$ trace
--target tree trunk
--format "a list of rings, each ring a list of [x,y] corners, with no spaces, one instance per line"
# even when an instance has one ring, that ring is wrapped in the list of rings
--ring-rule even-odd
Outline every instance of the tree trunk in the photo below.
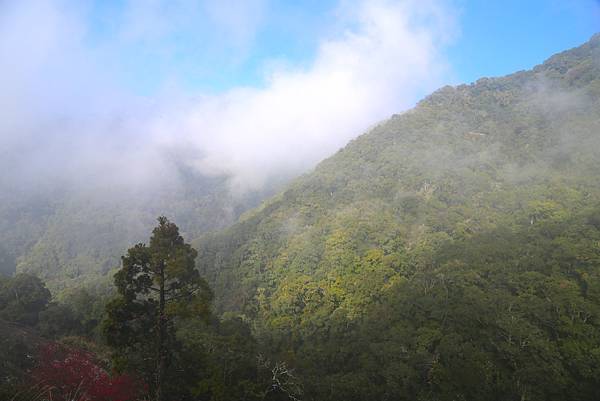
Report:
[[[158,325],[158,349],[156,385],[156,401],[164,401],[163,390],[163,385],[166,366],[166,327],[165,304],[165,282],[164,265],[160,271],[160,295],[159,302]]]

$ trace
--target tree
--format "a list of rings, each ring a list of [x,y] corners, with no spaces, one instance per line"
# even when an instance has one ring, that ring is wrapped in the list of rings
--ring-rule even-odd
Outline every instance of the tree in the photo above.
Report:
[[[141,390],[144,386],[132,376],[126,375],[119,375],[111,377],[98,363],[94,354],[80,349],[68,348],[52,342],[41,347],[38,364],[31,374],[31,379],[35,385],[34,390],[37,395],[49,400],[62,401],[130,401],[137,400]]]
[[[83,332],[81,324],[71,307],[67,305],[54,302],[51,302],[45,310],[39,313],[39,319],[37,327],[39,331],[44,337],[56,339],[66,335],[79,335]]]
[[[50,291],[46,288],[45,283],[35,276],[27,274],[17,274],[15,277],[0,280],[0,319],[4,319],[10,321],[33,326],[38,322],[39,313],[45,310],[51,298]]]
[[[183,240],[176,225],[163,216],[158,218],[159,225],[154,229],[148,245],[140,243],[129,249],[127,255],[122,257],[122,268],[115,274],[115,283],[119,296],[107,305],[107,317],[103,328],[108,344],[118,350],[117,359],[121,366],[137,369],[146,373],[157,401],[164,401],[166,379],[172,372],[168,372],[171,357],[178,345],[175,335],[175,320],[187,317],[208,316],[212,294],[206,282],[195,268],[196,251]]]

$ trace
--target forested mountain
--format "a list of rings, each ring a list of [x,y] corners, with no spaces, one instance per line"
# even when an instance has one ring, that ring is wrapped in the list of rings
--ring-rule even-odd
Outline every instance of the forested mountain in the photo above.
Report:
[[[532,70],[438,90],[409,111],[393,117],[364,134],[256,210],[246,214],[239,223],[220,233],[202,237],[195,243],[200,251],[197,265],[214,289],[218,311],[235,311],[251,322],[263,350],[295,367],[305,386],[305,399],[334,400],[492,400],[595,399],[599,398],[600,354],[600,34],[586,44],[554,56]]]
[[[87,184],[83,187],[70,183],[52,182],[37,188],[2,181],[0,176],[0,187],[4,188],[0,196],[0,274],[11,274],[15,271],[39,275],[55,291],[88,283],[99,279],[108,283],[112,278],[104,276],[109,270],[119,266],[120,257],[129,244],[141,241],[159,214],[167,214],[180,222],[184,236],[193,238],[210,231],[224,228],[233,223],[242,212],[256,205],[274,191],[275,183],[260,190],[237,195],[231,193],[227,176],[205,177],[187,168],[181,167],[175,181],[157,180],[153,188],[133,184],[129,187]]]
[[[254,210],[249,210],[277,187],[232,197],[226,177],[205,178],[183,168],[178,180],[153,188],[72,187],[48,183],[36,188],[0,182],[0,269],[22,273],[0,279],[0,346],[6,361],[0,365],[0,398],[121,401],[140,399],[179,400],[358,400],[600,400],[600,34],[586,44],[554,56],[533,70],[441,89],[424,99],[413,109],[379,124]],[[108,283],[120,255],[125,255],[111,291]],[[167,215],[182,227],[161,216],[146,243],[141,244],[158,214]],[[99,277],[104,287],[92,288]]]

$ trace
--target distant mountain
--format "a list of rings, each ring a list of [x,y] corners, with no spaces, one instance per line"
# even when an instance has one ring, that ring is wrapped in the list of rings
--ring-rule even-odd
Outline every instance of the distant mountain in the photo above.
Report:
[[[314,399],[448,399],[595,399],[600,375],[600,82],[600,34],[586,44],[554,56],[533,69],[498,78],[483,78],[472,84],[442,88],[420,102],[414,109],[393,117],[364,134],[257,209],[245,214],[240,222],[222,232],[200,238],[195,244],[201,249],[198,265],[215,290],[218,311],[236,311],[252,321],[265,350],[288,362],[306,382],[307,391]]]
[[[261,200],[273,193],[278,184],[274,183],[261,190],[234,196],[230,190],[227,177],[206,177],[188,169],[181,168],[176,182],[157,181],[153,188],[135,187],[80,188],[76,185],[50,183],[41,189],[2,183],[3,190],[0,196],[0,274],[11,274],[15,271],[36,274],[47,282],[50,288],[56,291],[99,280],[108,281],[105,275],[109,270],[119,266],[121,256],[128,247],[145,239],[160,215],[166,215],[178,223],[186,237],[193,238],[207,232],[224,228],[234,223],[242,212],[259,204]]]

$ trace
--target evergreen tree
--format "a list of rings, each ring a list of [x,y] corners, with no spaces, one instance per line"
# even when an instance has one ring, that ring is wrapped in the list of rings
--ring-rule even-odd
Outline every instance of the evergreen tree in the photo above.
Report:
[[[103,328],[108,344],[118,351],[116,361],[122,370],[131,369],[144,372],[157,401],[165,400],[167,378],[174,373],[169,371],[174,352],[178,345],[175,335],[175,320],[179,318],[208,315],[212,294],[206,282],[199,274],[194,265],[197,252],[183,240],[176,225],[164,217],[160,217],[158,226],[154,229],[148,245],[140,243],[129,249],[126,256],[122,257],[122,268],[115,274],[115,284],[120,295],[107,305],[107,316]]]
[[[22,273],[10,278],[3,278],[0,282],[0,318],[9,321],[32,326],[36,325],[39,317],[39,313],[45,310],[51,298],[51,293],[46,287],[44,282],[37,277],[29,274]]]

